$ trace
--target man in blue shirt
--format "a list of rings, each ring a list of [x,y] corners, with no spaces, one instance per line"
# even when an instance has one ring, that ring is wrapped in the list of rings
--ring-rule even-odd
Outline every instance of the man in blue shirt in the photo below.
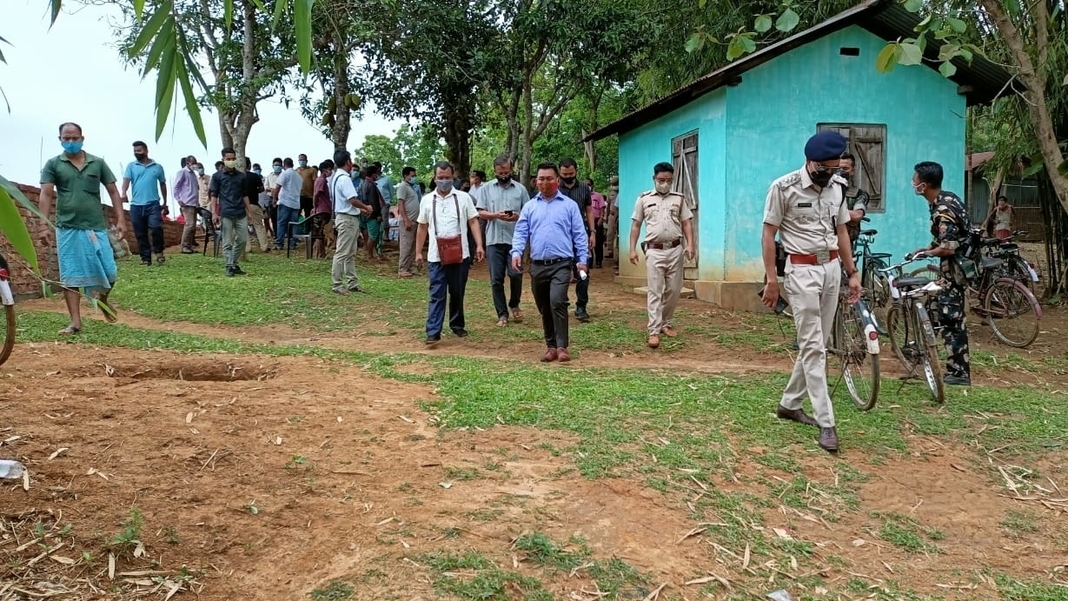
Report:
[[[157,263],[164,263],[164,235],[162,225],[162,215],[166,213],[167,195],[166,177],[162,166],[149,158],[147,145],[141,141],[136,141],[132,144],[136,161],[126,165],[121,192],[121,201],[127,202],[127,192],[132,184],[132,199],[129,199],[131,221],[138,244],[138,249],[142,265],[152,265],[152,252],[157,254]],[[151,245],[149,238],[151,232]]]
[[[523,251],[529,246],[533,265],[531,269],[533,295],[541,316],[547,350],[541,361],[570,362],[568,330],[568,290],[573,268],[583,281],[588,277],[589,239],[586,234],[585,221],[577,204],[559,191],[559,171],[554,163],[546,162],[538,166],[536,181],[538,194],[522,208],[514,233],[511,252],[513,270],[520,271]]]

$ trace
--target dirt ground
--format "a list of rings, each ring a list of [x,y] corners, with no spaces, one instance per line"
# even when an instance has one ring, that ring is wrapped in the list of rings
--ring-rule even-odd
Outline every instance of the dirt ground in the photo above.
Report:
[[[150,352],[60,344],[18,344],[10,361],[0,369],[0,456],[23,459],[29,470],[28,491],[22,481],[0,480],[0,600],[55,596],[62,599],[302,599],[333,578],[358,579],[356,599],[438,599],[422,557],[431,551],[477,549],[509,570],[532,570],[511,545],[518,535],[538,530],[564,543],[574,534],[585,538],[598,558],[619,557],[663,585],[661,599],[706,599],[703,587],[684,583],[711,572],[729,579],[743,570],[741,549],[716,550],[715,528],[687,537],[696,527],[683,502],[651,489],[638,478],[582,479],[571,456],[548,451],[573,445],[571,434],[502,425],[488,430],[440,431],[419,403],[437,396],[429,387],[380,378],[357,367],[313,359]],[[993,580],[975,583],[966,576],[979,565],[1025,578],[1045,579],[1068,565],[1068,514],[1057,507],[1010,499],[1003,484],[993,480],[974,449],[953,447],[940,440],[917,437],[909,441],[911,454],[874,466],[849,458],[872,477],[859,490],[861,509],[834,523],[784,506],[767,510],[765,525],[812,543],[822,568],[814,574],[830,585],[858,578],[874,583],[901,581],[910,588],[951,598],[996,597]],[[698,372],[788,370],[789,355],[741,351],[707,342],[684,354],[657,358],[660,367]],[[125,325],[247,340],[351,348],[352,337],[338,333],[308,337],[282,327],[239,329],[154,321],[123,311]],[[940,554],[905,554],[874,535],[885,512],[911,516],[944,534]],[[1052,310],[1034,353],[1065,353],[1068,315]],[[588,577],[558,573],[549,584],[556,599],[597,599]],[[814,486],[831,486],[839,476],[823,456],[797,449],[805,474]],[[999,524],[1010,509],[1036,513],[1038,530],[1024,539],[1009,537]],[[402,336],[361,339],[361,351],[426,352],[414,337]],[[586,353],[582,366],[648,366],[650,354]],[[723,489],[764,490],[752,478],[761,449],[747,449],[739,462],[738,482],[722,482]],[[593,291],[601,308],[632,307],[642,299],[608,286]],[[455,341],[435,352],[492,358],[501,351]],[[1065,485],[1063,452],[1034,467]],[[1016,385],[1030,377],[978,372],[979,384]],[[455,475],[475,467],[490,476],[467,480]],[[716,313],[697,301],[685,302],[693,313]],[[767,590],[791,586],[793,579],[781,575]],[[59,310],[54,301],[34,301],[30,308]],[[1063,389],[1068,376],[1053,374],[1046,381]],[[849,557],[848,566],[822,560],[831,555]],[[129,532],[134,507],[144,523]]]

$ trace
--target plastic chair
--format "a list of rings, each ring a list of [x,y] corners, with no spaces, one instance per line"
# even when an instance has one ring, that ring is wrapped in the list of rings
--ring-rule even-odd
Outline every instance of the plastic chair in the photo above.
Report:
[[[205,233],[205,238],[202,251],[202,255],[206,255],[209,240],[213,242],[213,256],[218,257],[221,238],[221,233],[215,228],[212,217],[212,213],[208,208],[200,207],[197,211],[198,216],[203,220]]]
[[[311,259],[311,240],[310,225],[311,217],[305,217],[288,223],[285,242],[287,259],[289,258],[294,239],[304,240],[307,253],[307,258]]]

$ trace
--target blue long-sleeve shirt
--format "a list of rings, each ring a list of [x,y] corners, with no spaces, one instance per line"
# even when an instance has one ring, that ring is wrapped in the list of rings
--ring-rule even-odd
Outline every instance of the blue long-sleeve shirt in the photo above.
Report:
[[[547,260],[563,258],[575,258],[578,264],[588,264],[589,254],[588,238],[585,232],[584,220],[576,203],[558,191],[554,198],[547,200],[539,193],[530,201],[523,206],[513,234],[511,256],[521,256],[529,244],[532,258],[536,260]]]

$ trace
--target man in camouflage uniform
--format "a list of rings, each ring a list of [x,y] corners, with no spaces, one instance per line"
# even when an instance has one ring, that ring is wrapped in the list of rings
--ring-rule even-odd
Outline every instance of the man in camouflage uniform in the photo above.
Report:
[[[961,200],[956,194],[941,189],[943,178],[943,169],[940,164],[928,161],[916,164],[911,183],[916,194],[925,198],[930,206],[932,243],[927,247],[921,248],[914,252],[941,258],[940,267],[943,277],[947,282],[938,295],[937,300],[939,307],[938,323],[942,328],[942,334],[948,356],[944,380],[945,384],[970,386],[970,365],[966,324],[965,296],[967,280],[956,258],[964,250],[960,247],[969,239],[971,226],[970,220]]]
[[[844,193],[846,207],[849,211],[850,218],[847,224],[847,230],[852,248],[855,250],[855,245],[861,230],[861,220],[865,216],[870,198],[868,192],[856,185],[855,166],[855,158],[853,154],[847,152],[841,156],[840,175],[847,180],[849,184]]]

